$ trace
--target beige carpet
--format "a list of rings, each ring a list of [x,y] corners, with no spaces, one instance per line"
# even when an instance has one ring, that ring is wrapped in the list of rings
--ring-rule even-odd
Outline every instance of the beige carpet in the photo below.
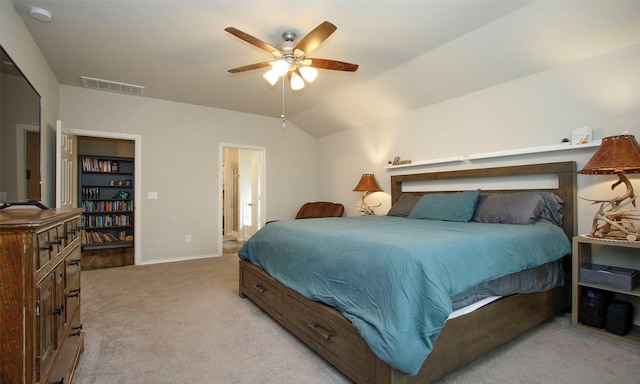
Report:
[[[244,243],[243,241],[231,240],[224,240],[223,243],[223,255],[232,254],[237,254],[239,250]]]
[[[86,333],[85,346],[74,380],[74,384],[151,383],[310,383],[348,383],[345,378],[247,300],[238,297],[237,256],[228,255],[216,258],[145,266],[132,266],[82,272],[82,312],[84,329]],[[512,383],[638,383],[640,375],[640,348],[571,328],[568,313],[547,322],[523,336],[442,380],[441,384]]]

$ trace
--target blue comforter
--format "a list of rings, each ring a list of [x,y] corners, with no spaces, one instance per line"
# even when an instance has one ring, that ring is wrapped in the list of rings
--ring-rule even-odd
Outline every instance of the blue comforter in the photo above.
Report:
[[[531,225],[464,223],[382,216],[371,216],[281,221],[268,224],[248,240],[239,252],[239,257],[260,267],[286,286],[312,300],[325,303],[338,309],[359,331],[374,353],[393,367],[409,375],[415,375],[430,352],[452,309],[450,298],[480,283],[553,261],[571,253],[571,244],[561,229],[555,225],[541,222]]]

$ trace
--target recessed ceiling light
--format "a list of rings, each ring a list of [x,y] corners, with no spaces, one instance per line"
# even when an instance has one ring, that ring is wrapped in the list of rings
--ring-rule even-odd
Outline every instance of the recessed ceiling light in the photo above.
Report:
[[[52,16],[50,12],[42,8],[38,7],[30,7],[29,10],[30,15],[34,18],[40,21],[47,22],[51,22],[52,20]]]

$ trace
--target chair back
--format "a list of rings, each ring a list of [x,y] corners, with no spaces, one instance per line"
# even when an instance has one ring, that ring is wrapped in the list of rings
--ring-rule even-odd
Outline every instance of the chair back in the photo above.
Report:
[[[325,217],[342,217],[344,213],[344,206],[338,203],[324,202],[308,202],[303,205],[298,212],[295,218],[296,219],[320,218]]]

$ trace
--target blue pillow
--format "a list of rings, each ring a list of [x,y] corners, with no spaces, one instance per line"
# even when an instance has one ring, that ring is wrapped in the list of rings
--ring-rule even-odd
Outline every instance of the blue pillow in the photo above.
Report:
[[[448,221],[465,222],[470,221],[474,213],[480,194],[480,189],[470,191],[466,191],[455,193],[434,193],[424,195],[416,204],[409,214],[408,218],[419,219],[427,219]]]

